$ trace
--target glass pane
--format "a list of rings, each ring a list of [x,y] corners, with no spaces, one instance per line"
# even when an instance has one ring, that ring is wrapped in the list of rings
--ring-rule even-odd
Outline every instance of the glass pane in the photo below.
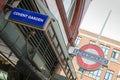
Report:
[[[53,42],[55,46],[56,47],[57,47],[58,43],[57,39],[55,38],[54,37]]]
[[[94,75],[98,75],[97,74],[98,71],[95,71],[94,74]]]
[[[81,40],[80,36],[79,38],[78,36],[75,41],[75,46],[78,47]]]
[[[112,80],[112,74],[110,74],[109,79],[110,80]]]
[[[109,49],[109,47],[102,45],[100,45],[100,47],[103,51],[106,58],[107,57]]]
[[[109,73],[106,73],[105,78],[106,79],[108,79],[109,75]]]
[[[63,0],[63,2],[66,14],[67,14],[68,11],[71,4],[72,0]]]
[[[100,76],[102,71],[100,70],[99,69],[98,76]]]
[[[95,42],[91,41],[90,40],[89,44],[95,44]]]
[[[104,80],[112,80],[113,72],[109,70],[107,70]]]
[[[74,11],[76,2],[75,1],[77,0],[62,0],[63,2],[64,7],[66,14],[66,15],[68,19],[68,20],[70,24],[74,13]]]
[[[89,74],[90,77],[92,77],[92,74]]]
[[[116,60],[118,59],[119,55],[119,51],[115,50],[113,50],[112,54],[112,58]]]
[[[100,80],[100,77],[97,77],[96,80]]]
[[[90,72],[89,76],[96,79],[97,80],[99,80],[101,75],[102,69],[101,67],[100,69],[92,72]]]

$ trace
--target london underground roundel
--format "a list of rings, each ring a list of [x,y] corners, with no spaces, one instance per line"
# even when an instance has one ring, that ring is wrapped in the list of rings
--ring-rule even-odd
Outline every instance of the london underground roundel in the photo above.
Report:
[[[95,70],[101,67],[101,64],[97,62],[90,60],[81,56],[77,54],[77,59],[78,63],[83,69],[90,70]],[[83,46],[79,49],[82,51],[90,53],[94,55],[96,55],[100,57],[104,58],[104,56],[103,52],[100,47],[99,47],[96,45],[88,44]],[[88,57],[89,57],[89,56],[88,55]]]

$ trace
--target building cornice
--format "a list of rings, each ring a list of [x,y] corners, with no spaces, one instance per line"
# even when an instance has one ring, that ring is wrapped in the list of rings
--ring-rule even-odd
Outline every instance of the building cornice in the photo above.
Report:
[[[106,37],[102,36],[101,36],[99,41],[109,45],[111,45],[115,47],[120,47],[120,42]],[[98,36],[97,34],[91,32],[81,29],[79,31],[79,35],[80,35],[91,38],[91,39],[96,40],[97,40]]]

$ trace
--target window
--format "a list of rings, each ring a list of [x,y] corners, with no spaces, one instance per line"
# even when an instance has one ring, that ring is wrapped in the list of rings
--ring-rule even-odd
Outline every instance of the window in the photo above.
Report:
[[[78,47],[81,40],[80,36],[79,38],[78,36],[75,41],[75,46]]]
[[[100,80],[100,77],[102,72],[102,68],[100,68],[100,69],[95,71],[91,71],[89,74],[89,76],[96,79],[96,80]]]
[[[67,13],[71,5],[72,0],[63,0],[64,7],[65,9],[66,14]]]
[[[117,80],[120,80],[120,70],[117,76]]]
[[[111,58],[115,60],[117,60],[119,56],[120,52],[120,51],[116,50],[114,50],[113,49]]]
[[[109,48],[109,47],[102,45],[100,45],[100,47],[103,51],[105,57],[106,59],[108,54]]]
[[[84,69],[80,67],[78,70],[79,72],[83,73],[85,70]]]
[[[108,69],[104,78],[104,80],[112,80],[113,74],[113,72],[109,70]]]
[[[94,41],[90,41],[89,44],[96,44]]]
[[[76,1],[77,0],[63,0],[63,2],[65,10],[69,23],[71,22],[74,12]]]

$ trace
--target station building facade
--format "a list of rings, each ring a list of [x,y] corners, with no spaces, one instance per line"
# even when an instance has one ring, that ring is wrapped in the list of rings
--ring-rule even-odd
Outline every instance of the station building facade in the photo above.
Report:
[[[85,71],[83,76],[83,70],[78,63],[77,60],[76,56],[72,56],[74,57],[72,59],[73,63],[77,76],[78,80],[120,80],[120,67],[119,69],[120,65],[120,42],[114,40],[101,36],[97,45],[102,49],[104,54],[104,59],[105,57],[108,61],[109,60],[108,66],[106,66],[108,67],[102,66],[98,69],[94,71]],[[84,30],[80,29],[78,36],[76,40],[76,48],[80,48],[85,45],[88,44],[96,44],[96,41],[98,37],[99,36],[91,32]]]

